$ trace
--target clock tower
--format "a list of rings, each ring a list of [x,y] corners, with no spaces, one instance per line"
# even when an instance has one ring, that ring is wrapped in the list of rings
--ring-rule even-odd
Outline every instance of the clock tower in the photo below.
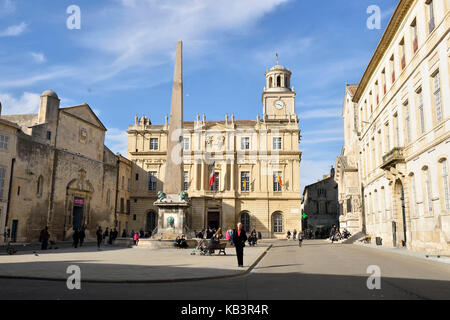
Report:
[[[266,82],[266,86],[262,94],[263,114],[263,120],[268,121],[274,120],[277,121],[298,121],[298,118],[295,112],[295,91],[291,88],[290,83],[291,72],[283,66],[279,65],[278,60],[278,53],[277,56],[277,64],[265,72]]]

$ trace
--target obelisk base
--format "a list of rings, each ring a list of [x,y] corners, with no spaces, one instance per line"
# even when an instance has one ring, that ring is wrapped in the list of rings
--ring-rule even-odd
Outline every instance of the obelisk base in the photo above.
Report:
[[[185,235],[186,239],[190,238],[190,233],[187,224],[187,211],[191,204],[187,201],[179,201],[179,195],[175,194],[168,194],[165,199],[161,201],[159,200],[153,204],[158,207],[158,225],[157,230],[152,237],[154,239],[169,240],[173,240],[177,237],[183,234]]]

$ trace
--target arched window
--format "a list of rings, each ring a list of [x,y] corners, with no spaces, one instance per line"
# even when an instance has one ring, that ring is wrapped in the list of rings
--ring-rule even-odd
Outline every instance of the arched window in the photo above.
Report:
[[[240,222],[242,223],[243,228],[246,232],[250,232],[250,216],[248,212],[244,212],[241,214],[241,218]]]
[[[432,214],[433,210],[432,194],[431,183],[430,171],[427,165],[422,168],[423,174],[424,183],[426,199],[428,201],[424,201],[425,208],[425,212],[429,213],[427,214]]]
[[[278,213],[274,213],[273,218],[273,232],[276,233],[282,233],[283,231],[283,217],[281,213],[277,212]]]
[[[43,175],[39,176],[37,183],[37,196],[40,197],[42,196],[43,188],[43,176],[41,176]]]
[[[277,87],[281,87],[281,76],[277,76]]]

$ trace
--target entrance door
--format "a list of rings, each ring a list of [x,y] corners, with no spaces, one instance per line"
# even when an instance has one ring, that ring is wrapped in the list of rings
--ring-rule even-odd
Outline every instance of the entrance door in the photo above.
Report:
[[[16,242],[17,237],[18,221],[19,220],[13,220],[12,222],[11,239],[12,242]]]
[[[214,228],[218,229],[220,226],[220,213],[218,212],[208,212],[208,216],[207,227]]]
[[[405,200],[403,184],[400,180],[397,180],[395,186],[395,194],[394,194],[396,202],[396,210],[395,214],[396,214],[395,220],[396,224],[396,231],[397,235],[395,240],[396,240],[398,246],[406,246],[407,240],[407,230],[406,213]]]
[[[157,216],[155,212],[151,211],[152,212],[147,213],[146,222],[146,232],[150,233],[154,231],[157,226],[156,224],[157,222]]]
[[[74,206],[73,213],[73,230],[80,229],[81,229],[83,216],[83,207],[79,206]]]

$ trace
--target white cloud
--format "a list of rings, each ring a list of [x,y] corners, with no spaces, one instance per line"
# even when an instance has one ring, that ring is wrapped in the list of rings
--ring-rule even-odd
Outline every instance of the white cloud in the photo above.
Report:
[[[0,101],[2,104],[2,114],[28,114],[37,113],[39,106],[40,99],[40,95],[35,93],[24,92],[22,96],[18,99],[17,99],[9,94],[0,94]]]
[[[11,87],[9,88],[16,87],[22,87],[29,86],[41,81],[48,80],[52,80],[65,77],[72,76],[76,74],[76,70],[66,67],[57,67],[47,72],[34,75],[27,75],[20,78],[4,77],[2,82],[0,80],[0,87]]]
[[[34,62],[41,63],[46,62],[46,58],[44,54],[43,53],[35,52],[30,52],[31,57],[36,61]]]
[[[105,142],[105,143],[109,149],[115,153],[119,152],[120,153],[124,156],[126,157],[127,153],[128,139],[128,134],[127,134],[125,129],[111,128],[109,128],[106,133]]]
[[[98,26],[104,26],[93,31],[87,30],[85,36],[80,40],[83,44],[91,49],[98,50],[114,57],[112,62],[104,67],[109,67],[109,72],[102,73],[111,78],[129,67],[138,65],[142,68],[157,65],[173,55],[176,41],[181,38],[186,44],[186,51],[193,51],[202,54],[214,49],[218,31],[233,31],[240,33],[266,14],[289,0],[218,0],[214,1],[204,0],[176,0],[172,1],[160,0],[144,0],[140,1],[123,0],[114,2],[115,6],[106,7],[101,13],[96,12],[95,18]]]
[[[10,26],[6,29],[0,32],[0,37],[9,37],[18,36],[22,34],[27,28],[27,24],[24,22],[21,23],[17,25],[15,25]]]

